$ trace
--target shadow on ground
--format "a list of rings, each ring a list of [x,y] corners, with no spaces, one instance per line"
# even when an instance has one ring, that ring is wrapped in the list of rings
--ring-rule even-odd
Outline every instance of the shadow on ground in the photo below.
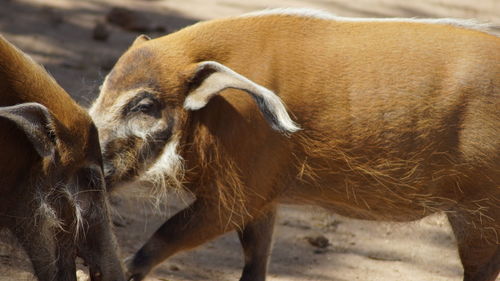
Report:
[[[126,31],[114,26],[109,25],[111,34],[107,42],[92,40],[92,31],[96,23],[105,21],[105,15],[114,6],[98,1],[80,1],[69,7],[59,7],[52,5],[47,5],[42,2],[31,2],[7,0],[0,0],[0,33],[45,66],[60,84],[78,101],[87,106],[98,93],[98,87],[106,74],[117,59],[140,33]],[[199,21],[167,10],[157,12],[140,9],[136,11],[158,25],[168,30],[173,31]],[[153,37],[164,36],[164,32],[153,32],[147,34]]]

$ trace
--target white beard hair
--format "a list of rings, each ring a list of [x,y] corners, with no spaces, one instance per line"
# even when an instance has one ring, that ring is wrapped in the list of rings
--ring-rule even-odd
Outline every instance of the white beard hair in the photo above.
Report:
[[[151,197],[155,206],[159,207],[162,202],[166,201],[169,191],[180,192],[183,188],[182,180],[184,175],[183,158],[176,152],[179,144],[179,136],[173,136],[171,140],[166,144],[160,156],[150,168],[143,174],[139,177],[138,182],[145,182],[150,183],[152,189],[148,197]]]

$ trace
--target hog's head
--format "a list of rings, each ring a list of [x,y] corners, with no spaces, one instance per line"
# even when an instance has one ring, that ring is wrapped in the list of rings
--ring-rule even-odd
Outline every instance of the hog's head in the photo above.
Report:
[[[0,193],[11,188],[9,194],[1,194],[1,203],[9,205],[13,220],[9,225],[28,252],[36,271],[41,274],[40,279],[74,280],[75,276],[75,260],[77,253],[89,264],[93,280],[121,281],[125,279],[116,252],[116,246],[109,219],[102,159],[97,129],[86,111],[75,103],[70,97],[43,68],[0,36],[0,127],[5,130],[0,140],[4,151],[0,166],[2,170],[2,183],[10,182],[15,187],[3,186]],[[48,272],[45,267],[52,267],[57,262],[58,273]],[[56,273],[59,277],[49,275]],[[4,209],[0,208],[0,215]]]
[[[34,208],[34,217],[28,218],[31,222],[19,221],[27,236],[22,243],[30,249],[30,235],[40,239],[33,239],[33,243],[42,243],[43,245],[32,245],[34,250],[28,254],[32,256],[41,256],[43,251],[56,251],[54,257],[61,271],[71,275],[75,274],[74,270],[66,271],[67,268],[74,268],[75,254],[80,255],[90,267],[94,280],[123,280],[122,270],[116,254],[116,244],[113,237],[108,214],[105,186],[97,129],[88,116],[84,122],[78,122],[77,134],[58,120],[45,105],[31,102],[0,108],[0,120],[13,124],[16,131],[11,133],[15,136],[19,132],[25,136],[36,153],[29,168],[28,175],[20,184],[27,194],[24,201],[28,201],[30,197],[36,200],[28,205],[17,205],[20,214],[31,212],[23,208]],[[55,244],[52,250],[43,247]]]
[[[182,176],[182,160],[178,150],[184,145],[182,141],[188,133],[186,129],[186,123],[191,112],[202,108],[218,93],[228,88],[239,89],[253,97],[264,116],[273,128],[284,133],[293,132],[299,129],[290,118],[280,98],[271,91],[253,82],[220,63],[194,57],[186,50],[186,46],[167,45],[159,39],[151,40],[145,36],[139,36],[128,50],[118,61],[103,83],[99,96],[89,111],[99,129],[101,146],[104,157],[104,167],[106,180],[110,188],[142,178],[154,177],[159,174],[169,185],[178,185]],[[166,36],[178,36],[174,34]]]

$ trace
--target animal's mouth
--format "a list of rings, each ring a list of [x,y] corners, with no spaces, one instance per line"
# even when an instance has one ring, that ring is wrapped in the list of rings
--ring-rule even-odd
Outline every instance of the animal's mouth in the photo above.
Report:
[[[98,269],[100,268],[95,268],[98,266],[92,266],[88,260],[83,257],[78,255],[83,261],[83,265],[88,269],[88,273],[82,270],[77,270],[76,274],[77,276],[77,280],[80,281],[102,281],[103,278],[101,270]]]
[[[86,273],[81,270],[78,270],[77,273],[77,280],[80,281],[102,281],[102,274],[99,272],[93,272],[90,270],[89,269],[90,273],[88,274]]]
[[[130,181],[135,177],[138,171],[138,166],[140,163],[137,158],[140,148],[145,144],[143,139],[136,137],[132,137],[128,138],[122,138],[108,141],[102,150],[103,152],[103,165],[104,177],[106,184],[107,190],[110,191],[115,189],[116,185]]]
[[[90,280],[93,281],[102,281],[102,273],[99,271],[93,271],[92,268],[89,268],[90,276]]]
[[[136,136],[109,141],[104,145],[103,152],[104,163],[103,164],[105,181],[108,192],[115,190],[119,187],[135,181],[158,161],[158,159],[162,154],[166,145],[173,139],[173,120],[171,117],[169,121],[169,126],[156,132],[152,133],[145,138],[141,138]]]

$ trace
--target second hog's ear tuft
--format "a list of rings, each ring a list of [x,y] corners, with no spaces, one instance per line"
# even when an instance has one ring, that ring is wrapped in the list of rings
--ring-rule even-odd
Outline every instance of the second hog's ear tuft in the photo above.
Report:
[[[211,61],[205,61],[197,64],[189,75],[190,89],[184,103],[184,108],[188,110],[197,110],[203,108],[209,101],[213,97],[225,89],[229,88],[242,90],[253,97],[264,116],[272,128],[285,134],[294,132],[300,129],[296,123],[291,119],[282,100],[272,91],[252,81],[229,68],[217,62]]]
[[[133,42],[131,46],[135,46],[137,45],[145,42],[151,40],[151,38],[149,36],[142,34],[138,36]]]
[[[54,152],[56,141],[56,136],[54,128],[53,119],[52,115],[46,107],[38,103],[24,103],[12,106],[0,107],[0,117],[8,120],[16,125],[19,129],[23,131],[28,139],[32,144],[34,148],[41,157],[46,157],[51,156]]]

